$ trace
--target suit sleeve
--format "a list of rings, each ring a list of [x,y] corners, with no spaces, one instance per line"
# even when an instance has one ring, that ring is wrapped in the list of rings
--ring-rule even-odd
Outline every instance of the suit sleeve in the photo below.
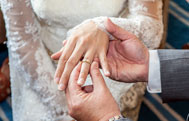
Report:
[[[161,78],[162,92],[162,96],[163,102],[176,101],[184,101],[189,100],[189,60],[189,51],[187,50],[158,50],[158,54],[160,59],[160,68]]]

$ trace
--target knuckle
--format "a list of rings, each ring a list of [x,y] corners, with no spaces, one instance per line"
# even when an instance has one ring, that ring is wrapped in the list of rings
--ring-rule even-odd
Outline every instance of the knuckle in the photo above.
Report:
[[[63,63],[66,63],[67,61],[67,57],[65,56],[64,55],[61,59],[62,64]]]
[[[81,38],[80,41],[81,39],[81,44],[84,44],[90,42],[91,38],[89,35],[87,35],[83,37],[79,37]]]
[[[91,36],[90,35],[86,35],[84,41],[88,42],[91,38]]]
[[[99,71],[95,71],[94,74],[94,75],[98,77],[102,75],[101,74]]]
[[[81,73],[81,77],[85,77],[88,73],[86,71],[82,71]]]
[[[75,35],[71,37],[72,42],[73,41],[76,41],[78,38],[79,36],[80,35],[76,34]]]
[[[67,62],[68,66],[74,66],[76,62],[75,59],[69,59]]]

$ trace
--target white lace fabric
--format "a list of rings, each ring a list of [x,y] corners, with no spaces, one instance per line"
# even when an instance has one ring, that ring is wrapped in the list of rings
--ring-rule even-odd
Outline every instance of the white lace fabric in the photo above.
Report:
[[[33,12],[33,10],[29,0],[0,0],[6,24],[8,43],[10,63],[12,94],[13,114],[14,121],[57,121],[61,120],[67,121],[71,119],[67,112],[66,101],[64,92],[59,92],[57,89],[57,85],[53,82],[53,78],[55,70],[55,68],[46,50],[42,41],[44,39],[41,35],[44,29],[39,22],[40,17],[39,14]],[[147,47],[152,48],[157,48],[159,45],[162,37],[163,29],[162,19],[161,0],[129,0],[127,6],[129,9],[129,13],[127,18],[122,18],[110,17],[114,23],[133,33],[142,40]],[[107,84],[115,99],[119,104],[120,97],[127,91],[131,84],[127,84],[113,81],[108,78],[105,78]],[[52,34],[61,41],[62,41],[65,36],[67,31],[69,31],[67,34],[69,38],[71,33],[81,25],[91,20],[95,22],[104,32],[105,30],[104,23],[107,17],[96,17],[93,19],[88,19],[72,29],[67,28],[63,28],[62,35],[61,37]],[[156,15],[148,9],[148,1],[151,5],[153,1],[157,4]],[[37,2],[41,0],[32,0],[39,6],[43,6],[44,5]],[[50,45],[45,46],[50,47],[57,49],[58,47]],[[54,29],[52,25],[48,23],[48,27]],[[64,20],[59,20],[65,23],[66,19]],[[119,3],[126,3],[123,0]],[[135,8],[134,4],[139,5]],[[111,35],[108,36],[112,39]],[[63,16],[66,18],[66,14]],[[44,36],[48,36],[45,33]],[[122,110],[125,107],[121,107]],[[50,23],[53,21],[49,21]]]
[[[128,2],[129,12],[130,12],[127,16],[127,18],[123,18],[109,17],[114,23],[128,31],[135,34],[139,39],[143,41],[146,46],[150,49],[154,49],[159,47],[162,37],[163,32],[162,13],[162,1],[160,0],[129,0]],[[92,19],[89,19],[85,21],[81,24],[77,26],[69,31],[68,32],[67,36],[70,36],[74,30],[80,27],[81,25],[86,23],[92,20],[93,21],[99,26],[99,28],[106,32],[109,36],[111,41],[113,38],[106,30],[104,24],[107,19],[107,15],[106,17],[102,16],[103,17],[96,17]]]
[[[45,49],[40,39],[40,27],[37,21],[30,5],[30,1],[20,0],[1,0],[2,8],[6,24],[10,61],[11,77],[13,97],[13,107],[16,112],[13,111],[14,120],[18,121],[43,120],[51,121],[59,118],[64,116],[64,120],[70,119],[68,115],[67,116],[67,111],[64,93],[59,92],[56,86],[53,81],[53,77],[55,69],[54,68],[50,58]],[[35,99],[43,104],[39,103],[32,107],[28,105],[33,103]],[[29,107],[34,109],[25,110]],[[58,98],[62,96],[64,98]],[[31,100],[26,100],[28,98]],[[21,101],[16,101],[16,99]],[[22,77],[20,78],[16,76]]]

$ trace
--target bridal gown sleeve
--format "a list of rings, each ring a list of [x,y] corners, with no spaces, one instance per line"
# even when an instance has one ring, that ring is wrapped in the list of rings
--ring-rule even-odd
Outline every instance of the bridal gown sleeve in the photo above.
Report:
[[[64,110],[66,103],[60,96],[64,97],[64,93],[58,91],[56,85],[53,81],[53,77],[55,70],[51,60],[44,47],[40,39],[40,26],[33,12],[30,4],[30,0],[0,0],[2,9],[4,14],[4,20],[5,18],[7,32],[10,61],[10,68],[15,66],[17,70],[14,70],[20,75],[24,77],[21,83],[25,83],[28,87],[28,90],[35,92],[41,102],[49,108],[46,112],[51,111],[50,114],[55,114],[60,113],[64,113],[66,109]],[[20,87],[11,87],[14,88],[22,88],[21,84]],[[13,78],[14,81],[18,81]],[[16,72],[11,72],[14,73]]]
[[[143,41],[146,46],[151,49],[158,48],[160,44],[163,32],[162,13],[162,0],[128,0],[128,5],[127,7],[129,12],[127,16],[124,18],[109,17],[114,23],[131,32],[135,34],[139,39]],[[68,32],[68,36],[70,36],[72,32],[76,29],[81,25],[84,24],[89,21],[94,21],[99,27],[100,28],[106,32],[106,31],[104,24],[105,20],[106,22],[107,17],[95,17],[97,18],[89,19],[85,21]],[[114,38],[110,35],[109,34],[110,39],[112,39]]]

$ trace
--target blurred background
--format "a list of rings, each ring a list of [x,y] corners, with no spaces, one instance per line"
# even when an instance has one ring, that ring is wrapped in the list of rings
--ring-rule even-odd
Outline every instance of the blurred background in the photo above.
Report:
[[[164,38],[161,45],[161,48],[172,49],[189,49],[189,4],[184,0],[163,0],[164,2],[163,12],[164,14],[164,28],[165,26]],[[187,116],[189,116],[189,102],[182,102],[163,104],[162,103],[160,96],[157,94],[149,94],[147,91],[143,100],[138,119],[138,121],[185,121],[187,120]],[[8,51],[6,45],[6,40],[4,26],[4,22],[0,20],[0,121],[12,121],[12,120],[11,97],[9,77],[8,56]],[[0,12],[0,17],[2,17],[2,15]],[[4,86],[1,85],[6,85]]]

